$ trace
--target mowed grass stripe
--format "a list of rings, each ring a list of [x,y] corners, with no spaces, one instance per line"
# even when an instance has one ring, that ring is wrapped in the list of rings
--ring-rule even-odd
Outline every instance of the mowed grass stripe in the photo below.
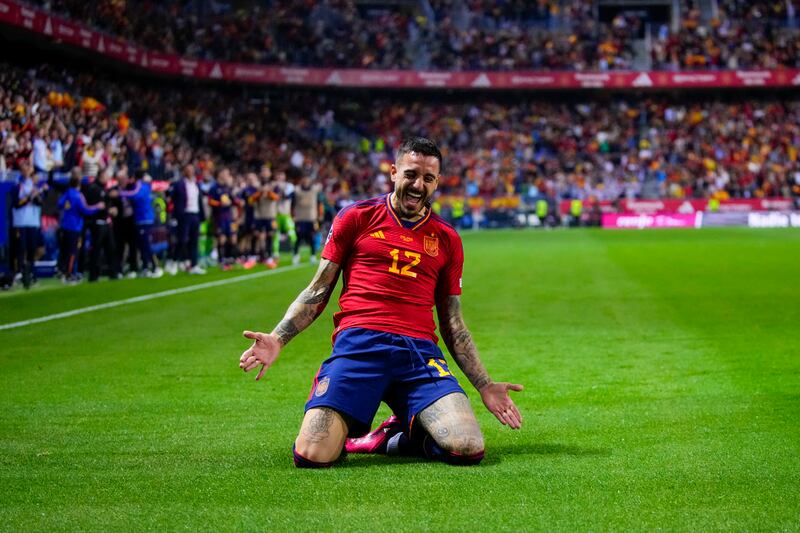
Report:
[[[307,265],[296,265],[278,269],[258,272],[192,285],[176,289],[172,289],[104,303],[39,317],[12,323],[0,324],[0,330],[12,329],[92,312],[166,297],[200,290],[228,285],[281,273],[285,271],[297,269]]]
[[[46,287],[35,287],[29,291],[16,288],[0,296],[0,322],[6,324],[40,317],[46,315],[67,312],[71,310],[144,295],[223,280],[232,280],[236,278],[271,271],[260,266],[251,271],[239,270],[224,272],[212,267],[207,275],[200,277],[181,273],[175,276],[166,275],[157,279],[125,279],[110,281],[103,278],[98,283],[84,283],[74,286],[63,285],[54,280],[44,280],[40,283]],[[295,268],[303,269],[304,264]]]

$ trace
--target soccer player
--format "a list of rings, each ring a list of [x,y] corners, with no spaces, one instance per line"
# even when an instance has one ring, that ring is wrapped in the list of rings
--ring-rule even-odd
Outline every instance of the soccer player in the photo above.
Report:
[[[277,264],[272,253],[272,242],[277,211],[277,204],[280,197],[274,190],[271,180],[271,172],[268,166],[263,166],[260,177],[260,188],[253,197],[254,207],[254,222],[256,245],[256,250],[260,260],[264,261],[266,266],[271,269],[277,268]]]
[[[303,242],[307,242],[311,248],[310,263],[317,263],[317,245],[316,234],[319,229],[319,223],[322,217],[322,185],[313,182],[310,176],[304,175],[298,187],[295,188],[293,196],[293,211],[297,229],[297,239],[294,246],[293,264],[299,264],[300,260],[299,249]]]
[[[276,226],[273,238],[273,243],[272,254],[275,259],[280,257],[280,240],[282,233],[288,236],[291,248],[293,249],[297,240],[297,236],[295,230],[295,226],[291,211],[293,198],[295,187],[293,183],[287,181],[286,171],[279,170],[275,174],[273,190],[280,196],[277,205]]]
[[[209,192],[208,203],[211,208],[216,233],[218,257],[221,269],[228,270],[232,268],[237,233],[235,228],[234,213],[234,207],[240,203],[233,190],[233,178],[229,169],[224,168],[219,171],[216,182]]]
[[[244,212],[244,221],[240,228],[239,235],[240,251],[247,256],[244,262],[245,268],[250,268],[256,264],[257,245],[255,227],[255,210],[254,206],[258,198],[260,189],[260,181],[258,175],[254,172],[248,172],[245,176],[245,185],[239,193]]]
[[[290,306],[281,322],[269,334],[247,331],[243,335],[254,342],[240,357],[240,367],[246,372],[261,366],[256,379],[260,379],[288,342],[320,316],[342,272],[345,282],[339,301],[341,311],[334,315],[333,355],[324,362],[314,380],[302,425],[294,446],[294,461],[298,467],[327,467],[338,459],[347,441],[348,451],[422,455],[452,464],[478,464],[484,456],[484,440],[466,395],[450,371],[438,346],[432,310],[436,305],[441,333],[450,354],[479,393],[485,406],[505,425],[518,429],[523,419],[508,392],[523,390],[521,385],[492,381],[480,360],[478,352],[462,317],[460,300],[463,251],[458,233],[431,211],[429,202],[438,185],[442,162],[441,153],[431,140],[411,137],[401,144],[390,175],[395,187],[392,193],[353,204],[337,215],[327,240],[316,275]],[[368,437],[353,441],[367,432],[382,399],[395,413]]]

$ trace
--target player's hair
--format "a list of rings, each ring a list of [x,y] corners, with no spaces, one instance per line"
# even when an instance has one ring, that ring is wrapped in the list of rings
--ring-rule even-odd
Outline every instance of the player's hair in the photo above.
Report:
[[[435,156],[439,162],[440,168],[440,174],[443,170],[443,158],[441,152],[437,146],[432,140],[422,137],[409,137],[404,139],[400,146],[398,147],[396,157],[398,160],[404,155],[411,152],[415,152],[427,156]]]

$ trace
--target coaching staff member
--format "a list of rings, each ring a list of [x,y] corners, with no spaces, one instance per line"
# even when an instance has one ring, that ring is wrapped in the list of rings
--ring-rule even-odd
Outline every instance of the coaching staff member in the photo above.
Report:
[[[172,189],[173,215],[177,221],[178,247],[178,256],[181,260],[190,262],[189,272],[193,274],[205,274],[205,270],[198,265],[198,244],[200,223],[205,220],[205,214],[203,198],[203,192],[198,183],[194,166],[190,163],[183,166],[181,178],[175,183]]]

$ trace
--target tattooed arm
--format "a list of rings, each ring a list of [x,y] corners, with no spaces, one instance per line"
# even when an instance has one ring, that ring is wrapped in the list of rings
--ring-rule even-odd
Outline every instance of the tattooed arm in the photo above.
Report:
[[[259,380],[279,355],[280,350],[294,337],[309,326],[323,311],[338,280],[340,269],[339,265],[323,258],[315,275],[311,282],[299,295],[289,307],[285,315],[281,321],[270,334],[248,331],[243,332],[246,338],[253,340],[253,344],[243,352],[240,358],[240,368],[247,372],[260,365],[262,366],[255,380]]]
[[[493,382],[480,359],[479,355],[471,334],[464,321],[461,310],[460,296],[451,295],[437,302],[437,311],[441,335],[451,355],[459,367],[479,393],[487,409],[495,415],[501,423],[517,429],[521,426],[522,418],[516,406],[509,396],[508,390],[522,391],[522,385],[500,382]]]
[[[281,322],[273,330],[272,335],[276,336],[282,347],[286,345],[289,341],[306,328],[322,313],[338,280],[340,269],[339,265],[323,258],[315,275],[310,284],[304,289],[290,306]]]

